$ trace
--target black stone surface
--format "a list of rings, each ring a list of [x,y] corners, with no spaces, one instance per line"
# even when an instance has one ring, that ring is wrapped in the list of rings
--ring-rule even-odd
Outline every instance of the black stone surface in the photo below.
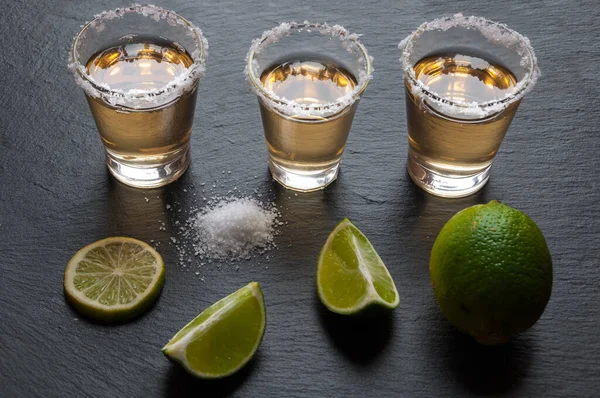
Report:
[[[533,396],[556,397],[598,396],[600,390],[599,175],[599,3],[595,1],[379,1],[209,2],[196,0],[156,1],[200,25],[211,44],[206,77],[201,83],[193,136],[193,165],[181,180],[164,189],[144,191],[127,188],[110,178],[104,165],[102,146],[84,97],[65,67],[69,44],[83,22],[99,11],[129,4],[121,1],[1,1],[0,20],[0,397],[46,397],[309,396]],[[403,88],[396,44],[421,22],[460,11],[501,21],[532,39],[543,75],[536,89],[524,100],[495,162],[491,181],[479,194],[460,200],[442,200],[423,193],[413,185],[405,171],[407,146]],[[297,195],[277,187],[268,176],[259,109],[243,78],[243,61],[251,40],[280,21],[308,19],[338,23],[364,35],[363,41],[375,59],[376,74],[358,109],[338,181],[322,192]],[[436,307],[428,276],[429,251],[440,228],[457,210],[497,198],[528,213],[543,230],[553,256],[555,273],[553,294],[545,313],[534,327],[501,347],[481,347],[452,329]],[[101,326],[84,320],[65,303],[62,291],[63,270],[71,256],[84,245],[110,235],[128,235],[157,242],[167,265],[166,283],[160,301],[144,317],[122,326]],[[199,275],[182,269],[170,237],[179,237],[173,222],[184,220],[193,204],[218,179],[214,193],[223,194],[234,186],[244,192],[256,191],[282,208],[284,225],[268,261],[263,257],[236,265],[204,266]],[[239,374],[219,382],[202,382],[187,376],[164,357],[159,349],[177,330],[209,304],[254,279],[262,284],[268,308],[268,329],[256,358]],[[332,227],[344,216],[350,217],[371,239],[398,284],[402,303],[390,316],[366,323],[349,322],[330,315],[318,302],[313,281],[318,253]],[[166,231],[159,230],[159,220],[166,223]],[[181,211],[166,211],[166,203]]]

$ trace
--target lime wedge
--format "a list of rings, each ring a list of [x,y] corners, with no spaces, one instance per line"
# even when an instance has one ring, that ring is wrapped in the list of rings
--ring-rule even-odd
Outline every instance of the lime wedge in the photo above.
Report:
[[[165,355],[181,365],[191,374],[201,378],[220,378],[233,374],[245,365],[253,356],[261,343],[266,325],[266,313],[263,295],[258,282],[253,282],[210,306],[178,332],[167,344],[162,350]]]
[[[331,311],[341,314],[354,314],[371,305],[377,305],[394,310],[399,304],[399,295],[392,278],[383,262],[367,238],[349,219],[345,218],[332,231],[320,253],[317,269],[317,289],[321,301]]]
[[[66,297],[73,307],[84,315],[100,321],[111,322],[129,320],[139,315],[149,308],[159,296],[164,282],[164,266],[161,256],[149,245],[136,239],[125,237],[111,237],[93,243],[78,251],[68,263],[64,276],[64,289]]]

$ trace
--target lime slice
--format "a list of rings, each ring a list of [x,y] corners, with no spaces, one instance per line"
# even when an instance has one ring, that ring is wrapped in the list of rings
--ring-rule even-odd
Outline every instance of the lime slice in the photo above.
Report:
[[[162,350],[165,355],[182,365],[190,373],[201,378],[221,378],[232,374],[244,366],[252,357],[258,348],[262,340],[266,325],[266,313],[263,295],[258,282],[253,282],[217,302],[206,309],[177,333]]]
[[[123,321],[131,319],[141,314],[151,306],[160,294],[164,281],[164,266],[161,256],[149,245],[136,239],[125,237],[111,237],[93,243],[78,251],[68,263],[64,276],[64,289],[67,300],[81,313],[97,320],[108,322]]]
[[[393,280],[383,262],[367,238],[349,219],[344,218],[335,228],[329,236],[320,254],[317,269],[317,287],[320,300],[329,310],[341,314],[354,314],[371,305],[377,305],[394,310],[399,304],[399,296]]]

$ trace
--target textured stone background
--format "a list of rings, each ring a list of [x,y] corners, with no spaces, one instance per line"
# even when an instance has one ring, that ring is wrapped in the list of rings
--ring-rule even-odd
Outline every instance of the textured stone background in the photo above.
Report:
[[[597,396],[600,389],[599,196],[598,76],[600,7],[597,1],[380,1],[208,2],[199,0],[155,1],[200,25],[211,44],[207,73],[200,87],[193,138],[193,166],[180,181],[164,189],[146,192],[126,188],[107,176],[100,141],[82,93],[65,68],[68,48],[81,23],[100,11],[129,4],[121,1],[2,1],[0,32],[0,298],[0,397],[126,397],[227,395],[288,397],[295,396],[472,396],[484,394],[503,396]],[[495,163],[491,181],[478,195],[458,200],[441,200],[420,192],[405,173],[407,145],[403,90],[396,44],[421,22],[460,11],[501,21],[532,39],[544,77],[522,104]],[[363,41],[375,59],[376,74],[358,109],[338,181],[323,192],[295,195],[278,188],[269,178],[258,107],[243,78],[243,60],[251,40],[278,22],[291,19],[336,22],[364,35]],[[436,307],[429,284],[428,267],[429,251],[440,228],[455,211],[497,198],[528,213],[544,231],[554,259],[555,273],[553,296],[541,320],[530,330],[501,347],[481,347],[454,331]],[[135,322],[116,327],[99,326],[79,318],[63,300],[62,278],[65,265],[78,248],[105,236],[122,234],[159,242],[167,267],[167,282],[156,308]],[[169,237],[179,237],[173,222],[184,220],[203,188],[218,180],[221,195],[234,185],[247,192],[255,190],[281,207],[285,224],[277,238],[279,250],[240,265],[205,266],[198,275],[181,269]],[[262,284],[268,308],[268,329],[257,357],[240,374],[220,382],[205,383],[191,378],[165,360],[159,349],[184,324],[211,303],[254,279]],[[369,236],[397,282],[403,303],[391,316],[367,323],[348,322],[331,316],[319,305],[314,286],[315,265],[319,250],[333,226],[347,215]],[[165,211],[166,204],[183,209],[181,213]],[[167,231],[159,231],[159,220],[165,222]]]

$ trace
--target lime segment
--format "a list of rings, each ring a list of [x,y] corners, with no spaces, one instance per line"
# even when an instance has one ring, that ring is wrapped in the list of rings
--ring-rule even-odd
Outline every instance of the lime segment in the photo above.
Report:
[[[232,374],[244,366],[253,356],[261,343],[266,325],[266,314],[263,296],[258,283],[253,282],[222,299],[206,309],[177,333],[162,350],[170,358],[180,364],[190,373],[201,378],[221,378]]]
[[[393,280],[382,260],[364,234],[345,217],[336,227],[329,236],[320,254],[317,269],[317,287],[319,296],[323,304],[331,311],[342,314],[353,314],[371,305],[377,305],[391,309],[396,308],[399,304],[399,295]]]
[[[154,249],[144,242],[129,237],[111,237],[93,243],[78,251],[68,263],[64,276],[64,289],[67,300],[81,313],[97,320],[110,322],[130,320],[150,307],[159,295],[164,281],[164,265],[161,257]]]

